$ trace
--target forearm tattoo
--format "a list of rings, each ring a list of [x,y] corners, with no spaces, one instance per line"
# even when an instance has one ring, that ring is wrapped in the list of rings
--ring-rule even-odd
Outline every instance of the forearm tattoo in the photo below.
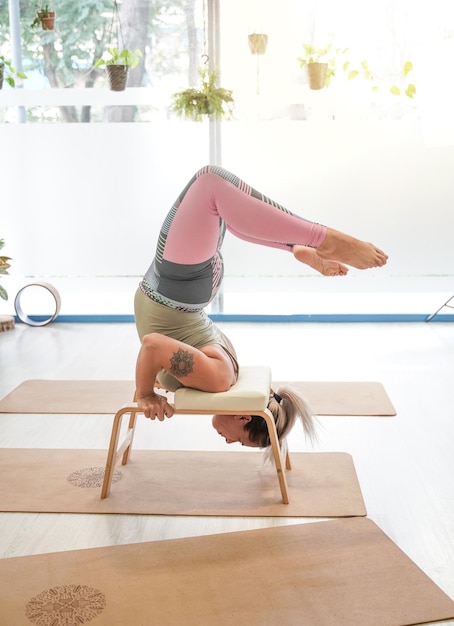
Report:
[[[178,378],[179,377],[187,376],[193,372],[193,355],[186,351],[180,348],[177,352],[175,352],[170,360],[170,368],[169,373]]]

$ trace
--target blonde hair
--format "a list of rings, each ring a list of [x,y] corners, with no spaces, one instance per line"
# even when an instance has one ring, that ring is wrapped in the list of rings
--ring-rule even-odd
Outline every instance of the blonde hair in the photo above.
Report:
[[[281,445],[291,431],[298,419],[300,419],[302,423],[305,436],[314,444],[318,439],[316,425],[316,419],[311,408],[305,399],[296,391],[288,387],[280,387],[277,392],[272,391],[268,407],[274,418],[278,438]],[[269,448],[270,442],[268,428],[264,419],[259,416],[252,416],[251,420],[245,427],[249,434],[249,439],[257,444],[262,448]]]

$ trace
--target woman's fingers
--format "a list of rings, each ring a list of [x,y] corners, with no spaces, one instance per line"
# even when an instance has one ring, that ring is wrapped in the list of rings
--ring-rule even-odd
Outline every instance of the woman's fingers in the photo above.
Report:
[[[146,417],[153,420],[157,418],[159,421],[163,421],[166,417],[168,418],[172,417],[174,413],[174,409],[167,401],[165,397],[156,394],[154,395],[150,395],[143,398],[139,398],[137,402],[139,407]]]

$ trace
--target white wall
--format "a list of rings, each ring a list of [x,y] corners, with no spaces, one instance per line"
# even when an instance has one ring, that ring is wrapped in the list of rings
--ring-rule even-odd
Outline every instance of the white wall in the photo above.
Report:
[[[207,125],[175,122],[159,124],[61,125],[48,124],[0,125],[0,169],[2,181],[0,236],[8,243],[3,252],[15,258],[11,273],[19,275],[123,276],[143,274],[152,258],[157,232],[168,208],[194,171],[208,161]],[[223,165],[285,206],[307,217],[377,243],[391,255],[386,272],[395,276],[453,274],[454,192],[454,147],[427,147],[418,121],[380,121],[367,123],[306,121],[288,122],[226,123],[223,128]],[[258,249],[228,236],[225,247],[226,275],[298,274],[303,269],[295,264],[291,256],[272,250]]]
[[[154,250],[156,232],[165,213],[192,170],[207,159],[200,137],[205,129],[189,125],[181,128],[187,131],[182,145],[170,140],[167,130],[160,125],[124,124],[99,125],[43,124],[12,125],[4,124],[0,126],[0,165],[3,181],[1,220],[2,236],[8,244],[8,255],[15,258],[11,272],[28,275],[139,275],[146,269]]]
[[[385,272],[398,276],[414,275],[453,274],[454,190],[454,147],[427,147],[418,121],[385,121],[357,123],[337,121],[330,123],[302,122],[249,124],[236,133],[225,133],[225,167],[237,170],[253,184],[290,208],[309,218],[348,232],[360,238],[373,241],[389,253],[390,260]],[[232,255],[229,272],[240,271],[242,261],[239,254]],[[265,271],[272,269],[270,254],[261,256],[260,265]],[[287,268],[289,272],[296,273],[290,258]]]

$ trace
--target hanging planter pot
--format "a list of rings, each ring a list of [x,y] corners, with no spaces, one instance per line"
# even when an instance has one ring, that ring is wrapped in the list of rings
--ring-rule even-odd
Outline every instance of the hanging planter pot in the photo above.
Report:
[[[124,42],[118,5],[117,0],[114,0],[112,23],[110,35],[113,38],[115,34],[116,44],[119,47],[108,46],[103,56],[95,61],[94,66],[95,70],[103,66],[106,68],[110,89],[114,91],[124,91],[126,88],[129,69],[133,70],[138,64],[143,55],[140,49],[132,50],[124,47]]]
[[[108,75],[109,88],[114,91],[124,91],[126,88],[129,69],[129,66],[125,65],[107,65],[106,67],[107,77]]]
[[[142,56],[142,52],[138,49],[134,51],[126,49],[119,50],[118,48],[108,48],[109,59],[100,58],[94,63],[94,68],[97,69],[102,66],[106,66],[110,89],[116,91],[123,91],[126,87],[129,69],[134,69],[138,64],[139,60]]]
[[[301,68],[305,68],[309,83],[310,89],[317,90],[330,86],[331,80],[336,74],[337,67],[347,72],[350,64],[348,61],[340,64],[341,57],[346,54],[349,48],[333,48],[333,43],[329,43],[325,48],[316,48],[311,44],[303,43],[303,54],[297,58]],[[357,73],[349,71],[349,78],[354,78]]]
[[[311,63],[307,63],[305,67],[309,83],[309,88],[313,90],[319,90],[325,87],[328,67],[328,63],[315,62]]]
[[[50,11],[52,12],[48,12],[42,16],[41,21],[41,25],[43,30],[47,31],[48,30],[54,30],[55,26],[55,11]]]
[[[268,42],[268,35],[261,33],[253,33],[248,35],[248,40],[250,52],[254,55],[261,55],[265,54]]]
[[[54,30],[55,26],[55,19],[56,15],[55,12],[49,4],[44,5],[46,6],[39,5],[36,11],[34,20],[31,25],[31,28],[35,28],[40,27],[45,31]]]

